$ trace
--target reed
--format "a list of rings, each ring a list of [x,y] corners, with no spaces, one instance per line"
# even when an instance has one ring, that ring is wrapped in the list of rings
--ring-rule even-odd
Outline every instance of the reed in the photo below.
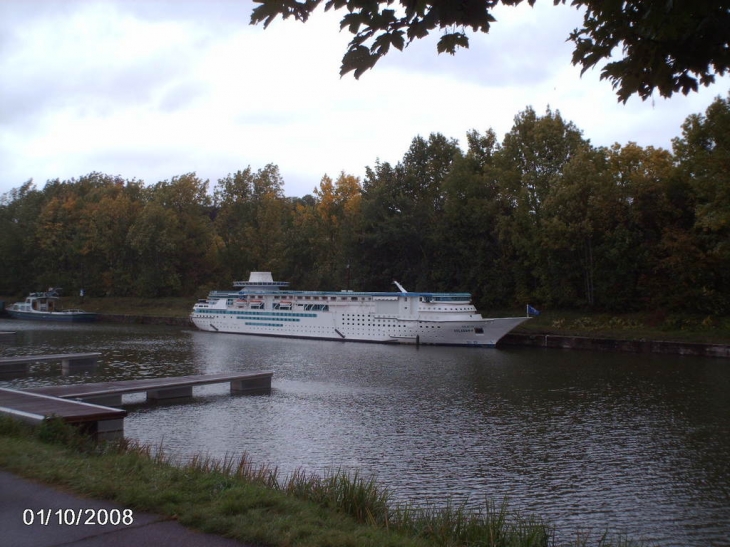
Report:
[[[511,513],[506,502],[502,502],[499,506],[491,500],[485,500],[484,505],[475,509],[467,507],[468,501],[455,505],[449,501],[443,508],[432,505],[424,507],[414,507],[410,505],[403,505],[395,508],[391,516],[390,525],[396,529],[408,532],[434,541],[439,545],[467,545],[477,547],[525,546],[534,547],[546,547],[553,544],[553,531],[551,527],[536,517],[523,517],[517,513]]]
[[[357,521],[377,525],[386,525],[389,518],[389,494],[387,490],[378,486],[373,478],[364,478],[356,471],[351,475],[341,469],[329,472],[322,476],[307,473],[300,469],[293,473],[282,482],[281,488],[285,493],[299,497],[326,507],[335,509],[355,518]]]
[[[274,488],[284,493],[351,516],[358,522],[384,528],[391,531],[423,538],[438,545],[458,545],[480,547],[545,547],[552,545],[553,529],[536,517],[523,517],[510,511],[506,502],[499,505],[488,499],[477,509],[467,507],[467,501],[457,505],[449,502],[443,507],[434,506],[416,507],[411,504],[393,504],[388,489],[379,486],[373,477],[363,477],[357,470],[350,474],[340,468],[319,475],[298,469],[279,482],[277,470],[265,465],[256,466],[246,453],[236,460],[226,455],[221,461],[207,456],[194,456],[185,467],[192,471],[202,473],[217,473]]]

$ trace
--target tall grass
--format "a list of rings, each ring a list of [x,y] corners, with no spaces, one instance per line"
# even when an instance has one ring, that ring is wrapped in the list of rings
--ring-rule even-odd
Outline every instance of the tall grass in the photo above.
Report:
[[[278,486],[285,493],[340,511],[353,517],[360,522],[376,525],[388,525],[391,511],[389,505],[390,498],[387,490],[378,486],[373,478],[364,478],[356,471],[351,475],[340,469],[328,472],[323,476],[308,474],[301,469],[296,471],[282,481]]]
[[[537,517],[524,517],[516,513],[511,513],[506,502],[497,505],[493,500],[485,500],[484,504],[476,509],[467,507],[466,501],[456,505],[448,501],[445,507],[430,506],[423,508],[414,508],[408,505],[396,507],[393,513],[392,523],[396,528],[435,540],[440,545],[465,545],[477,547],[525,546],[534,547],[546,547],[553,544],[553,529]]]
[[[468,508],[466,502],[459,505],[447,503],[445,507],[428,506],[424,507],[393,503],[389,491],[377,484],[373,477],[365,478],[358,472],[348,473],[341,469],[329,471],[322,476],[299,469],[281,479],[277,469],[266,465],[256,466],[246,454],[237,459],[227,456],[220,460],[205,456],[193,456],[184,467],[196,472],[218,473],[263,485],[351,516],[359,522],[422,538],[443,546],[506,547],[547,547],[552,544],[553,529],[538,518],[511,513],[505,501],[500,506],[486,499],[481,509]]]

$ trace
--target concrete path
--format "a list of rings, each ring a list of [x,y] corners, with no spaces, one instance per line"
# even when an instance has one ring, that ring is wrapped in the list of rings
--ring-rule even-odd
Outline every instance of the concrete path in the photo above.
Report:
[[[0,545],[10,547],[130,547],[251,547],[236,541],[218,536],[196,532],[162,516],[134,511],[112,502],[86,499],[0,470]]]

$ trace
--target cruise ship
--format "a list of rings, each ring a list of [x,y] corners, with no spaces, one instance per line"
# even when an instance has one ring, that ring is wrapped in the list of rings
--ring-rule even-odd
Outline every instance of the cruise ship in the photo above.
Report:
[[[472,304],[470,293],[447,293],[409,292],[396,281],[397,292],[361,292],[346,290],[337,292],[301,291],[288,290],[288,282],[274,281],[271,272],[251,272],[249,280],[233,283],[235,291],[212,291],[206,299],[200,300],[194,305],[190,318],[196,327],[205,331],[273,336],[366,342],[494,347],[504,335],[528,319],[529,317],[483,318]]]

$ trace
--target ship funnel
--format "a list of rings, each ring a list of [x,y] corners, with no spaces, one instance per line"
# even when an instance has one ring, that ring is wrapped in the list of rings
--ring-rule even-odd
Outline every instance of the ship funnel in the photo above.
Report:
[[[271,272],[250,272],[249,283],[273,283],[273,278]]]

